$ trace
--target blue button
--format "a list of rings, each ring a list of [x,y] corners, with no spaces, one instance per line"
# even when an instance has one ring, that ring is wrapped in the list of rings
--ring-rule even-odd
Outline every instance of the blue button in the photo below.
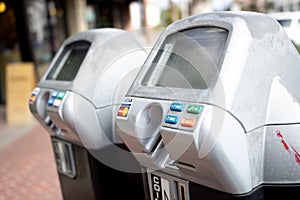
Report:
[[[182,112],[184,108],[184,104],[178,103],[172,103],[170,107],[170,110],[173,111]]]
[[[165,123],[173,124],[177,124],[179,117],[177,116],[171,115],[167,115],[165,119]]]
[[[57,91],[53,91],[55,92],[52,92],[52,98],[57,98],[59,93]]]
[[[53,106],[54,102],[54,98],[49,98],[48,100],[48,104],[49,106]]]

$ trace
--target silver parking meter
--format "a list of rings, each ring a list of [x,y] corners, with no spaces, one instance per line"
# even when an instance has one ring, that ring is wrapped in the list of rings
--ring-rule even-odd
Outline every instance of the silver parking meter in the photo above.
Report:
[[[263,14],[247,12],[219,12],[193,16],[171,24],[161,35],[126,96],[116,113],[118,133],[139,162],[142,168],[147,174],[145,187],[151,200],[172,199],[185,200],[206,199],[298,199],[300,192],[300,85],[300,61],[297,51],[279,24],[272,18]]]
[[[115,199],[120,193],[124,193],[124,198],[131,197],[138,199],[144,199],[141,174],[118,169],[113,163],[118,163],[121,167],[123,162],[139,169],[137,161],[129,154],[125,157],[119,156],[117,149],[127,149],[115,132],[113,116],[114,110],[126,93],[137,73],[139,68],[146,57],[146,52],[130,34],[124,31],[116,29],[96,29],[78,33],[65,40],[60,49],[54,58],[45,74],[41,79],[32,93],[29,102],[31,112],[44,128],[50,133],[58,169],[61,187],[64,199]],[[134,194],[126,193],[129,187],[135,190]]]

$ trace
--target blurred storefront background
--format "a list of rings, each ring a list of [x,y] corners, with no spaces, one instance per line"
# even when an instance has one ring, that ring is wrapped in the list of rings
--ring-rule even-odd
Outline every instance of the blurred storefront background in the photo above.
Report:
[[[202,0],[21,0],[0,0],[0,104],[6,104],[6,86],[5,67],[8,63],[25,62],[32,62],[34,66],[36,81],[40,78],[47,68],[51,60],[64,40],[69,36],[83,30],[96,28],[113,27],[128,30],[136,30],[146,27],[151,27],[152,31],[158,31],[174,21],[188,16],[211,11],[232,10],[247,10],[267,13],[271,11],[295,11],[300,9],[300,0]],[[143,37],[148,37],[146,31],[140,31]],[[153,45],[150,43],[145,45]]]

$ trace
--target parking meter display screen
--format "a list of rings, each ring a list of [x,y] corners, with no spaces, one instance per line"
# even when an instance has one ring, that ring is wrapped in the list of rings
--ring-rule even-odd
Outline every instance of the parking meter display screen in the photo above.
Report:
[[[228,31],[223,29],[211,27],[202,27],[185,30],[181,32],[175,33],[167,37],[160,50],[158,50],[156,55],[150,64],[151,65],[149,70],[142,81],[142,85],[152,87],[188,88],[197,89],[207,89],[216,76],[217,76],[220,69],[220,65],[228,36]]]
[[[81,41],[83,42],[77,42],[70,45],[65,48],[57,61],[52,69],[48,75],[46,79],[49,80],[68,81],[72,81],[75,77],[87,53],[89,48],[90,44],[89,42],[85,42]]]

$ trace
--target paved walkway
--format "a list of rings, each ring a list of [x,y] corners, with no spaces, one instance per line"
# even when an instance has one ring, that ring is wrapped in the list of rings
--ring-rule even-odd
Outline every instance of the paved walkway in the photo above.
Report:
[[[35,122],[20,126],[12,126],[6,125],[1,119],[0,126],[0,200],[19,200],[45,200],[60,200],[62,199],[58,177],[49,134],[39,125]]]

